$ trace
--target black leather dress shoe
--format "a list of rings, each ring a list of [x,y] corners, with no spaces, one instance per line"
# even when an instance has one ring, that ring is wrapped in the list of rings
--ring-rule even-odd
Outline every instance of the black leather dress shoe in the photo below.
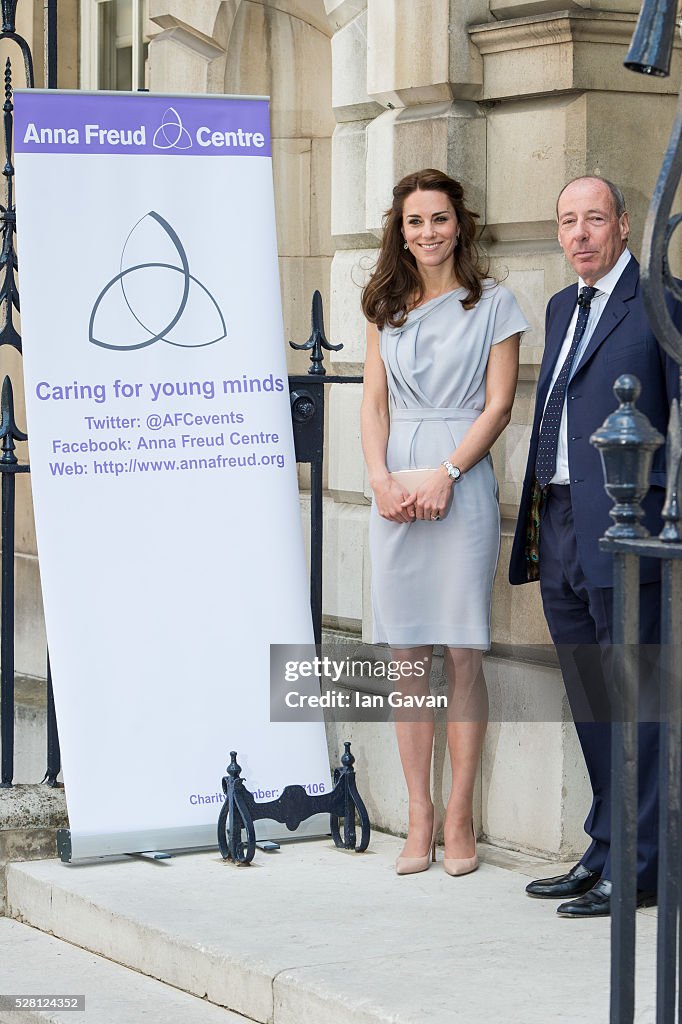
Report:
[[[557,914],[564,917],[577,918],[589,918],[610,916],[610,901],[612,890],[612,881],[601,879],[588,892],[576,899],[560,905],[557,909]],[[656,893],[644,890],[637,891],[636,907],[649,907],[656,905]]]
[[[599,873],[590,871],[579,862],[567,874],[533,881],[526,888],[526,893],[532,897],[549,899],[554,898],[564,899],[579,896],[591,890],[600,877]]]

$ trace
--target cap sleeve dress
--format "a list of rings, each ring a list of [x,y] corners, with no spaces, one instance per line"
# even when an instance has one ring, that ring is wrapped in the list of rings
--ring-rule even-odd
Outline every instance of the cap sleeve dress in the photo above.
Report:
[[[441,521],[414,521],[403,524],[383,519],[372,504],[369,535],[372,566],[373,641],[399,647],[439,644],[455,647],[486,649],[490,646],[490,613],[492,586],[500,547],[500,522],[497,484],[489,454],[462,476],[452,489],[452,499]],[[387,373],[391,422],[386,461],[389,470],[436,468],[458,446],[467,430],[484,409],[487,361],[492,346],[529,326],[512,294],[501,285],[486,281],[480,302],[471,310],[464,310],[460,301],[467,292],[461,287],[412,310],[402,328],[385,327],[380,333],[380,351]]]

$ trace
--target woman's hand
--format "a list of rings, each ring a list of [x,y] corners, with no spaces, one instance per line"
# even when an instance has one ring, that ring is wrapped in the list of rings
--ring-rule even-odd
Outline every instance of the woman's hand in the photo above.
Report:
[[[385,478],[373,485],[373,489],[377,511],[384,518],[391,521],[401,523],[409,523],[415,519],[414,494],[411,501],[404,488],[395,481],[391,475],[387,474]]]
[[[451,498],[453,484],[445,468],[441,466],[437,469],[433,473],[423,485],[417,489],[415,493],[407,498],[414,506],[416,519],[429,521],[441,518],[444,516]]]

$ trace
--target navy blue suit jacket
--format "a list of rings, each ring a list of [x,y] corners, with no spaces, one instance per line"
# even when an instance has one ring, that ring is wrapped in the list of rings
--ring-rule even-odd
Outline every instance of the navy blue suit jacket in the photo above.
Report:
[[[636,407],[646,415],[657,430],[666,437],[670,402],[678,393],[678,366],[661,350],[649,325],[641,297],[639,265],[632,256],[603,311],[585,352],[569,383],[567,393],[568,445],[571,497],[580,561],[588,583],[595,587],[612,587],[612,555],[600,552],[598,542],[612,521],[608,513],[614,504],[606,493],[600,455],[588,440],[618,405],[612,389],[619,375],[628,373],[636,375],[643,388]],[[509,577],[513,585],[530,581],[526,553],[526,525],[530,509],[540,425],[554,368],[577,301],[576,283],[553,296],[546,309],[545,349],[539,375],[529,454],[511,557]],[[665,494],[665,448],[664,444],[655,453],[651,477],[651,488],[644,502],[645,516],[644,525],[655,535],[662,527],[660,514]],[[648,558],[642,561],[641,580],[647,582],[658,579],[659,565]],[[671,304],[671,313],[682,331],[682,304]]]

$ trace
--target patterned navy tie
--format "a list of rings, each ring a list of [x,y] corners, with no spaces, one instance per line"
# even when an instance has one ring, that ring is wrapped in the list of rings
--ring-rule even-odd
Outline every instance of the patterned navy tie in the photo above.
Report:
[[[597,290],[593,287],[582,287],[578,299],[578,315],[571,346],[558,376],[555,382],[545,408],[540,431],[536,465],[536,479],[542,489],[547,486],[555,473],[561,420],[571,368],[588,322],[591,301]]]

